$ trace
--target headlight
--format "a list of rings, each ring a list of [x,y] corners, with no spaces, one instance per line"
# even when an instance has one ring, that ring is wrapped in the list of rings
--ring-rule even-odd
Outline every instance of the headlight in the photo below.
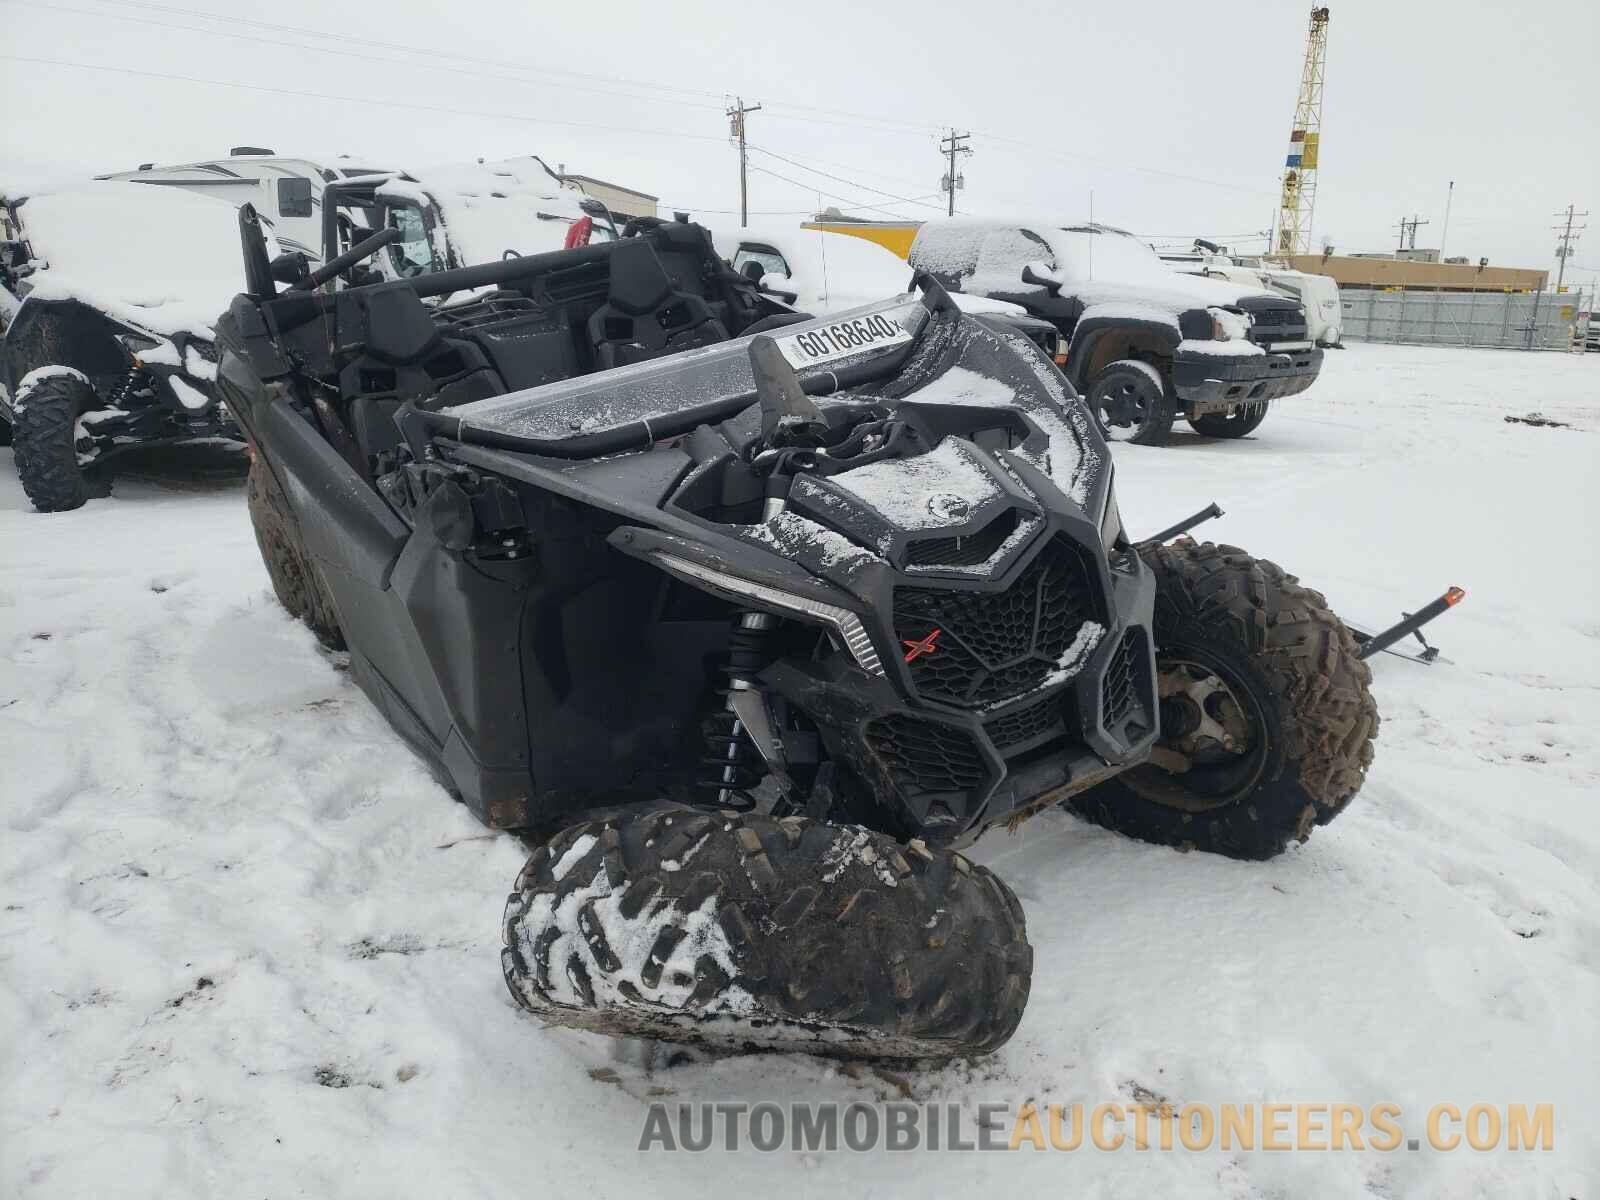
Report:
[[[1212,335],[1215,340],[1223,341],[1247,339],[1251,325],[1250,319],[1246,314],[1234,312],[1227,309],[1214,307],[1207,310],[1212,318]]]
[[[666,570],[693,583],[699,583],[726,594],[749,598],[833,628],[859,666],[870,674],[881,676],[885,674],[881,661],[861,620],[854,612],[807,597],[795,595],[658,550],[652,554],[653,559]]]
[[[1103,545],[1108,552],[1116,550],[1124,537],[1124,530],[1119,508],[1114,494],[1109,497],[1101,523],[1100,534]]]
[[[136,355],[143,351],[154,349],[160,344],[157,340],[134,333],[125,331],[115,333],[114,337],[131,355]]]

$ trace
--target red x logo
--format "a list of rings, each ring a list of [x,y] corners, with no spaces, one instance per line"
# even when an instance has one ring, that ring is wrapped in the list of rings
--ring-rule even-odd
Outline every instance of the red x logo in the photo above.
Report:
[[[942,630],[936,627],[925,638],[918,640],[902,639],[902,643],[906,650],[903,660],[908,664],[920,657],[934,654],[939,648],[936,642]]]

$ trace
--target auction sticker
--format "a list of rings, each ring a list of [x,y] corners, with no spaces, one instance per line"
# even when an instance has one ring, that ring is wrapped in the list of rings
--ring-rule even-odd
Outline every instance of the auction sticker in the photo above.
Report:
[[[881,314],[872,314],[819,326],[806,332],[775,338],[781,353],[791,365],[798,368],[826,363],[868,351],[909,343],[913,336],[896,322]]]

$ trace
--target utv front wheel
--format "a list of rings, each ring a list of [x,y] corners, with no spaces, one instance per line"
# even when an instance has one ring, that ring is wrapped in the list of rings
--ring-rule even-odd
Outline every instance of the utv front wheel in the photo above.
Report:
[[[304,621],[324,647],[337,651],[346,648],[335,610],[315,566],[303,544],[297,520],[277,480],[258,450],[252,454],[247,481],[247,505],[260,553],[279,602],[290,615]]]
[[[1187,419],[1191,427],[1204,436],[1225,439],[1233,439],[1245,437],[1261,425],[1267,414],[1268,404],[1264,401],[1242,403],[1234,412],[1209,413]]]
[[[1016,897],[991,873],[951,851],[929,851],[859,828],[671,807],[571,827],[532,854],[506,904],[502,961],[506,981],[517,1003],[546,1022],[610,1034],[737,1048],[787,1049],[842,1056],[943,1059],[989,1053],[1008,1041],[1020,1021],[1029,991],[1032,955]]]
[[[1249,859],[1267,859],[1336,816],[1359,790],[1372,757],[1379,716],[1369,689],[1370,673],[1353,638],[1320,596],[1270,562],[1252,558],[1236,548],[1183,540],[1145,552],[1158,580],[1154,630],[1162,738],[1151,760],[1071,800],[1076,811],[1094,821],[1144,840]]]
[[[1144,445],[1161,445],[1167,441],[1175,414],[1168,387],[1159,369],[1144,361],[1126,359],[1113,362],[1098,373],[1088,387],[1088,402],[1106,439]]]
[[[16,470],[24,491],[39,512],[67,511],[81,507],[92,494],[79,455],[78,421],[81,415],[100,406],[94,388],[78,372],[49,374],[20,390],[15,402],[13,435]]]

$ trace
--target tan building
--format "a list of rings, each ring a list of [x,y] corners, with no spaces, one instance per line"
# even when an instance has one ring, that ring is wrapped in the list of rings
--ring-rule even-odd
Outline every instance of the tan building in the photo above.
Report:
[[[618,221],[636,217],[657,216],[659,197],[585,175],[567,173],[562,176],[563,182],[578,186],[583,193],[604,203]]]
[[[1332,277],[1342,289],[1370,289],[1379,290],[1395,288],[1468,292],[1530,292],[1542,290],[1548,285],[1549,273],[1545,270],[1401,260],[1379,257],[1327,255],[1298,255],[1288,259],[1293,267],[1304,272]]]

